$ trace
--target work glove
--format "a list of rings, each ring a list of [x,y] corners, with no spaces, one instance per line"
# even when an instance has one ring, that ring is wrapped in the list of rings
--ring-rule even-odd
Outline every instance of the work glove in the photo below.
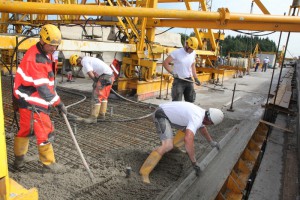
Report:
[[[215,141],[211,141],[210,144],[212,148],[216,147],[218,151],[219,149],[220,151],[220,144],[219,143]]]
[[[93,89],[95,89],[97,85],[98,80],[99,79],[95,77],[91,80],[93,80],[93,86],[92,84]]]
[[[178,74],[175,74],[174,72],[170,73],[172,74],[173,78],[179,78]]]
[[[201,170],[199,165],[195,162],[192,163],[192,164],[195,171],[195,173],[197,177],[200,176]]]
[[[201,83],[197,77],[195,79],[194,77],[195,83],[198,87],[199,86],[200,86]]]
[[[63,113],[66,115],[67,115],[67,110],[64,104],[62,103],[63,102],[59,103],[56,107],[58,110],[60,114]]]

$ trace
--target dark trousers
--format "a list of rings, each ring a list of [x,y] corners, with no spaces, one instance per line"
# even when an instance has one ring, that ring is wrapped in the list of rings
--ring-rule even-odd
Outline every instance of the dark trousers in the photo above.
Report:
[[[263,71],[266,72],[267,66],[269,64],[265,63],[264,63],[262,67],[262,73]]]
[[[194,83],[193,83],[176,78],[175,77],[172,87],[172,101],[182,101],[182,97],[184,96],[184,99],[185,101],[193,103],[195,100],[196,94],[194,88]],[[187,80],[192,81],[192,78],[188,78]]]
[[[256,63],[255,72],[256,72],[258,68],[260,63]]]

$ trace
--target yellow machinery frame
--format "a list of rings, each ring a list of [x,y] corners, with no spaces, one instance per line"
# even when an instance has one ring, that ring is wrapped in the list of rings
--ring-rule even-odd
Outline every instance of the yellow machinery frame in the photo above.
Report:
[[[31,188],[33,189],[28,190],[24,188],[12,179],[9,178],[8,169],[7,155],[6,146],[5,133],[4,124],[3,103],[2,99],[2,95],[0,97],[0,167],[0,200],[15,200],[20,199],[33,200],[37,200],[38,198],[38,192],[36,188]],[[2,94],[1,77],[0,75],[0,93]]]

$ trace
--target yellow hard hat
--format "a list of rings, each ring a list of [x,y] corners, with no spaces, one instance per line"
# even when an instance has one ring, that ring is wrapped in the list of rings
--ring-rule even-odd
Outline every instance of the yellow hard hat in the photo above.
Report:
[[[70,56],[69,61],[72,66],[78,65],[77,64],[77,59],[80,57],[76,54],[74,54]]]
[[[194,50],[196,50],[198,47],[198,41],[196,37],[191,37],[189,38],[188,38],[187,42],[186,40],[188,47],[189,47]]]
[[[56,46],[60,45],[61,41],[61,33],[59,29],[54,25],[50,24],[47,24],[42,27],[40,32],[40,36],[45,43],[52,45],[56,45]]]

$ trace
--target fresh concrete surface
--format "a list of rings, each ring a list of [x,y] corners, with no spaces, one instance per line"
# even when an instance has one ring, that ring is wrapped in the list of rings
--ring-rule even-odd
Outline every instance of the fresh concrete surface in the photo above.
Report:
[[[182,182],[170,188],[170,190],[165,192],[164,195],[159,196],[160,199],[214,199],[230,172],[235,163],[239,157],[241,152],[254,131],[258,123],[262,116],[264,110],[263,106],[266,102],[272,74],[272,70],[268,69],[267,73],[259,72],[254,72],[242,78],[235,78],[224,81],[223,85],[205,84],[195,87],[197,94],[195,105],[196,104],[204,108],[215,107],[223,110],[226,118],[241,120],[241,123],[236,126],[237,130],[232,138],[225,144],[223,144],[220,152],[209,153],[204,156],[212,156],[211,158],[205,157],[201,157],[203,174],[197,179],[193,172]],[[76,89],[80,88],[87,92],[91,91],[91,80],[87,79],[77,78],[75,82],[69,83],[64,81],[57,84],[59,86]],[[170,95],[168,100],[154,98],[143,101],[152,104],[159,104],[171,101]],[[234,84],[236,84],[236,89],[234,101],[232,106],[233,112],[228,111],[231,105]],[[277,84],[279,70],[276,68],[272,85]],[[270,153],[268,160],[273,160],[278,159],[279,153]],[[273,188],[280,187],[274,182],[275,185],[265,189],[261,186],[261,191],[269,191],[273,192]],[[280,172],[272,176],[280,181]],[[256,189],[254,185],[254,189],[251,195],[254,197]],[[210,162],[203,163],[206,159]],[[287,69],[283,69],[283,75]],[[280,151],[280,149],[276,149],[274,152]],[[261,198],[252,198],[256,200]],[[277,199],[275,198],[267,198],[270,199]],[[261,194],[267,196],[267,194]]]

